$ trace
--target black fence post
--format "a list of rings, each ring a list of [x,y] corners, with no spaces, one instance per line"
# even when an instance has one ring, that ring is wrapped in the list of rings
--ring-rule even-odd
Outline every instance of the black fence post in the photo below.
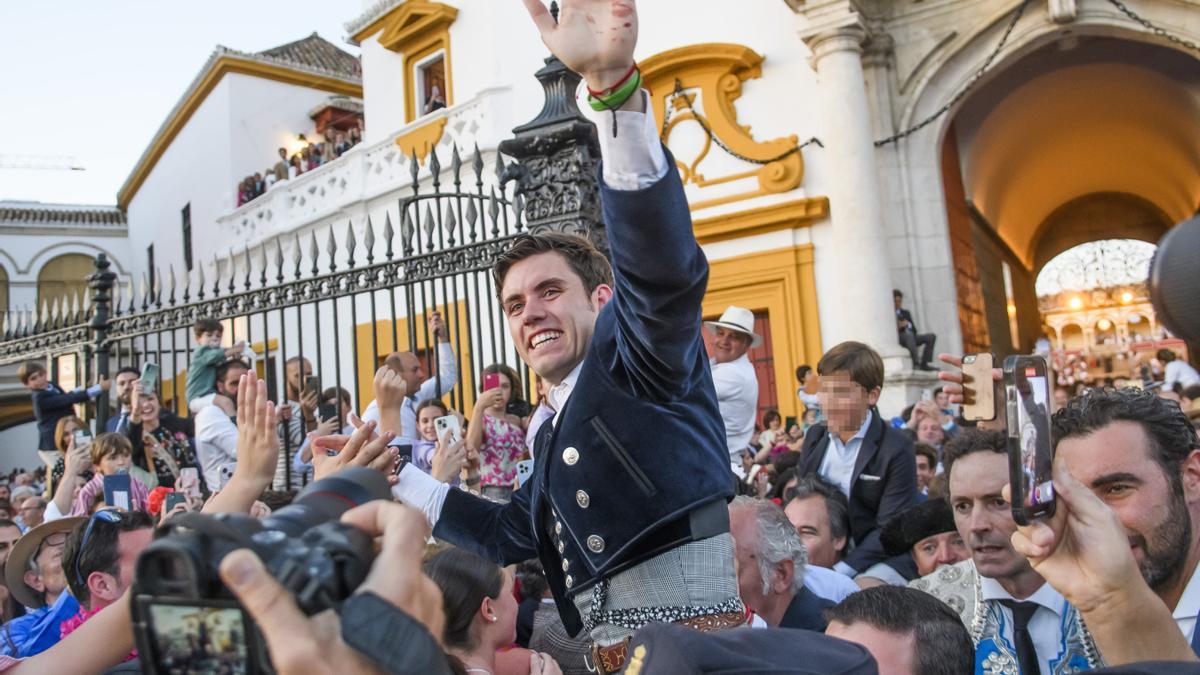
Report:
[[[596,127],[580,113],[574,96],[582,78],[551,55],[536,75],[544,88],[545,100],[543,109],[535,119],[513,129],[514,137],[501,142],[499,148],[502,153],[515,159],[516,163],[507,167],[500,178],[501,183],[516,179],[518,194],[524,197],[527,228],[533,232],[548,230],[577,234],[588,237],[607,255],[607,244],[600,207],[597,172],[600,155]]]
[[[111,263],[104,253],[99,253],[95,260],[96,271],[87,278],[89,287],[93,292],[93,314],[88,324],[92,334],[91,346],[95,357],[95,373],[88,373],[89,377],[109,376],[109,353],[108,334],[113,286],[117,275],[109,270]],[[109,414],[109,392],[104,392],[97,398],[97,431],[104,430]],[[89,386],[93,382],[85,381],[83,386]]]

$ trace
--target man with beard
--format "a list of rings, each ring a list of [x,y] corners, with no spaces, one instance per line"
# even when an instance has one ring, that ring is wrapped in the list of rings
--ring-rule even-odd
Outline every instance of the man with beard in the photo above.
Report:
[[[976,429],[965,431],[946,445],[943,461],[949,480],[950,502],[957,528],[970,550],[972,559],[939,568],[932,574],[913,581],[910,586],[929,592],[957,610],[976,644],[975,672],[1016,672],[1046,675],[1090,670],[1099,666],[1099,654],[1077,611],[1033,569],[1028,560],[1013,549],[1010,538],[1017,529],[1009,503],[1001,492],[1008,482],[1007,438],[1003,432]]]
[[[1200,514],[1200,441],[1194,428],[1177,406],[1141,389],[1094,389],[1074,399],[1054,415],[1052,428],[1057,457],[1061,457],[1075,477],[1108,505],[1126,529],[1132,552],[1147,583],[1172,612],[1178,626],[1191,643],[1193,650],[1200,654],[1200,632],[1196,631],[1197,617],[1200,612],[1200,575],[1196,574],[1200,553],[1200,537],[1192,524]]]

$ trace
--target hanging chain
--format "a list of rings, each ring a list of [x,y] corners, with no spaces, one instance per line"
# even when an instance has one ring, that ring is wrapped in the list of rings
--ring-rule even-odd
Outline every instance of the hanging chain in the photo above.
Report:
[[[1200,52],[1200,46],[1194,42],[1187,40],[1169,32],[1163,28],[1154,24],[1135,13],[1120,0],[1109,0],[1109,2],[1130,19],[1139,24],[1152,33],[1169,41],[1184,47],[1190,50]]]
[[[903,131],[881,140],[875,141],[874,146],[879,147],[896,142],[907,137],[929,125],[945,114],[968,94],[979,82],[1007,42],[1015,26],[1023,14],[1030,0],[1024,0],[1014,13],[997,45],[985,60],[981,67],[975,72],[965,86],[941,108],[915,125]]]
[[[697,113],[693,106],[692,99],[686,95],[682,82],[677,78],[675,82],[675,88],[671,95],[664,101],[664,117],[660,132],[660,137],[665,139],[669,125],[672,112],[672,101],[680,96],[685,103],[687,108],[709,139],[713,143],[730,155],[745,162],[760,165],[765,165],[782,160],[799,151],[810,144],[815,144],[820,147],[824,147],[821,141],[815,137],[787,150],[778,156],[767,159],[756,159],[748,157],[732,149],[716,136],[704,118]]]

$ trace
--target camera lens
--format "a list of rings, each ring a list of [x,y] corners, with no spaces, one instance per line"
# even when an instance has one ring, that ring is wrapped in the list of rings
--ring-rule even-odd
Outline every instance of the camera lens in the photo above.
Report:
[[[390,490],[387,479],[379,472],[363,467],[352,467],[337,474],[312,483],[299,493],[292,504],[274,513],[263,521],[263,529],[278,530],[292,537],[300,537],[304,532],[325,522],[336,520],[347,510],[376,499],[390,499]]]

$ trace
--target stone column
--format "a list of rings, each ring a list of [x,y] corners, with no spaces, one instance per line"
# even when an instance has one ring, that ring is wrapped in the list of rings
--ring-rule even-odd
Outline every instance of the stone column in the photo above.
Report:
[[[912,373],[909,353],[898,344],[884,226],[874,136],[862,65],[863,46],[868,34],[864,23],[851,4],[831,3],[820,8],[827,11],[831,5],[841,5],[846,9],[833,15],[823,10],[819,19],[802,22],[801,36],[813,51],[811,62],[818,75],[818,101],[824,122],[821,134],[828,173],[831,220],[833,231],[828,252],[837,271],[838,288],[823,296],[837,299],[833,311],[833,342],[855,340],[867,343],[883,355],[888,384],[879,404],[885,414],[896,414],[911,398],[909,388],[917,391],[934,380],[925,373]]]

